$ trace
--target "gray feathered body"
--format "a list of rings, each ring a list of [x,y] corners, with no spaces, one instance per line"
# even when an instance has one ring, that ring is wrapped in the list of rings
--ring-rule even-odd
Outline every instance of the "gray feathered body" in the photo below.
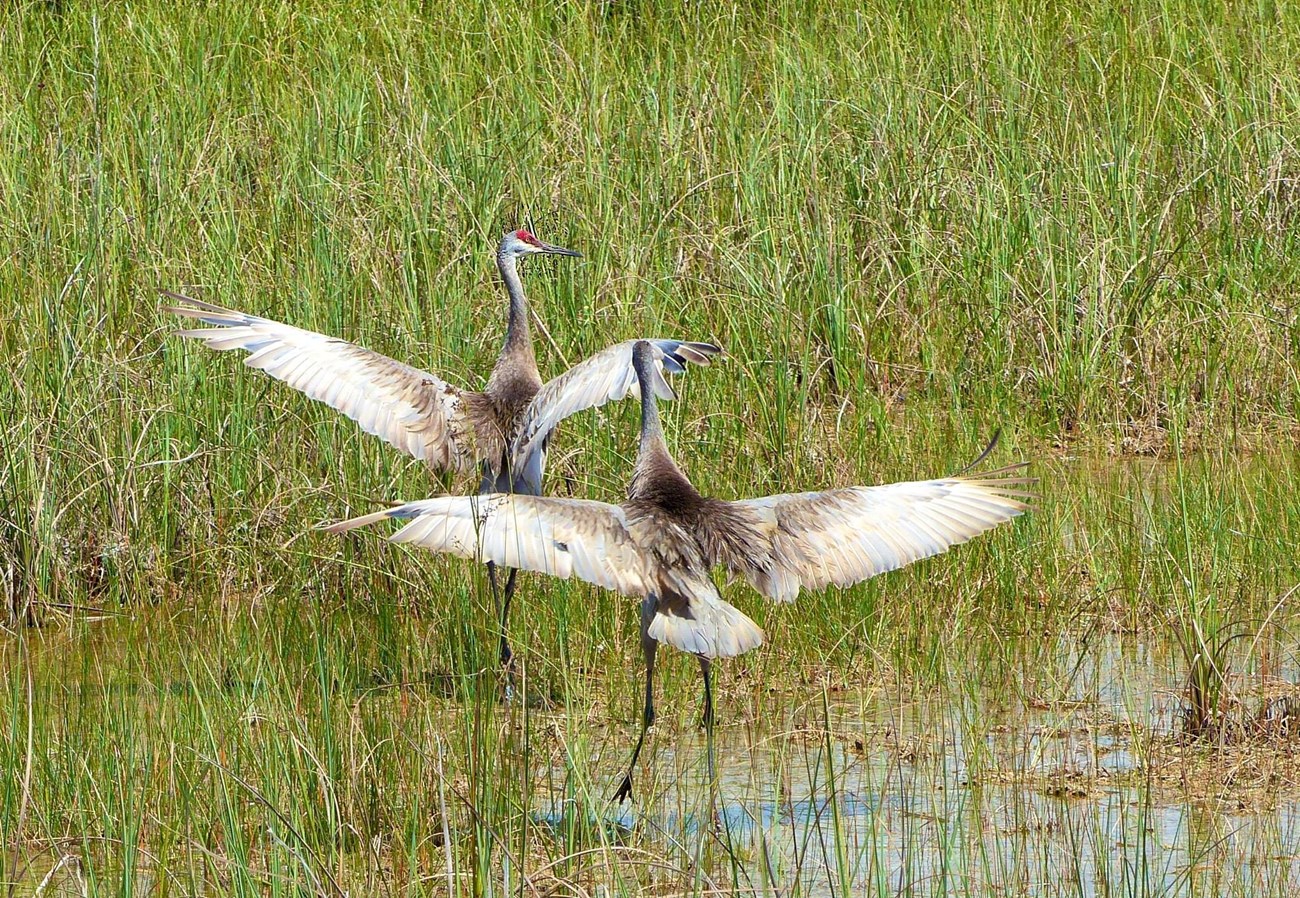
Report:
[[[486,390],[471,404],[470,415],[481,443],[482,475],[479,492],[510,492],[528,495],[541,495],[548,439],[544,440],[519,459],[511,459],[511,450],[521,429],[525,413],[543,385],[535,366],[525,367],[504,359],[498,362]]]
[[[753,621],[722,598],[710,574],[716,565],[742,576],[761,594],[777,601],[792,601],[802,589],[855,583],[942,552],[1026,511],[1033,481],[1016,465],[983,474],[961,474],[929,480],[766,496],[729,502],[702,496],[673,460],[664,440],[655,399],[671,393],[655,360],[674,358],[664,346],[640,341],[606,351],[613,359],[629,348],[642,405],[640,446],[626,501],[620,504],[520,495],[520,490],[473,497],[444,496],[413,502],[332,525],[336,533],[391,519],[405,522],[390,540],[563,578],[574,576],[601,587],[641,598],[641,640],[646,662],[646,692],[642,730],[630,767],[634,767],[647,728],[653,723],[653,672],[659,642],[697,655],[705,682],[706,721],[711,720],[710,659],[738,655],[763,643],[764,634]],[[599,378],[599,393],[626,395],[625,365],[611,367],[616,376]],[[534,433],[546,433],[547,414],[532,415]],[[631,769],[615,797],[630,796]],[[568,407],[559,401],[553,407],[561,413]]]

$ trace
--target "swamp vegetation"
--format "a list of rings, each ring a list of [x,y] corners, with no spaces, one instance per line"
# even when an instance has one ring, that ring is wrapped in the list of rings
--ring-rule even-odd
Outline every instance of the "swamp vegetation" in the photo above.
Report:
[[[1178,0],[1086,3],[769,3],[312,3],[10,3],[0,10],[0,882],[9,895],[1294,895],[1300,888],[1300,666],[1296,645],[1300,528],[1300,10],[1290,1],[1210,6]],[[361,343],[476,388],[498,351],[505,309],[489,254],[503,230],[520,225],[584,253],[585,262],[526,269],[545,374],[615,341],[646,335],[716,341],[728,356],[677,381],[681,400],[665,407],[667,435],[700,489],[725,497],[934,476],[960,469],[1002,427],[994,464],[1030,459],[1042,493],[1034,513],[943,556],[862,584],[771,607],[735,583],[723,592],[767,631],[765,648],[717,667],[719,778],[707,781],[694,661],[673,655],[661,663],[659,713],[630,806],[609,801],[639,722],[636,604],[584,585],[524,576],[511,623],[524,700],[502,703],[490,593],[481,567],[319,530],[319,524],[471,483],[440,481],[332,413],[226,357],[176,340],[156,290],[171,289]],[[616,501],[636,451],[632,401],[565,422],[551,450],[550,491]]]

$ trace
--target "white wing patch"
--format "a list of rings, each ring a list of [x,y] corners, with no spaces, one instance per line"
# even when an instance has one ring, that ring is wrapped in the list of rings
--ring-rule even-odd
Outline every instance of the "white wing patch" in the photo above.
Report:
[[[592,356],[545,384],[525,410],[515,437],[513,456],[515,469],[520,469],[525,460],[564,419],[578,412],[632,396],[639,398],[640,390],[632,362],[632,349],[637,341],[628,341],[611,346]],[[664,375],[684,373],[688,364],[707,366],[721,350],[713,344],[660,339],[649,341],[658,351],[654,394],[661,399],[670,400],[676,397]]]
[[[736,503],[756,511],[774,525],[770,566],[740,571],[761,594],[781,602],[795,599],[801,588],[814,589],[829,585],[847,586],[942,552],[1024,512],[1033,495],[1024,488],[1033,481],[1018,474],[1022,465],[985,474],[875,486],[770,496]]]
[[[567,579],[572,576],[627,595],[642,596],[651,591],[651,560],[645,557],[629,537],[622,509],[602,502],[496,493],[477,496],[448,496],[416,501],[330,526],[329,531],[342,532],[390,518],[407,523],[388,538],[394,542],[412,544],[428,550]]]
[[[438,470],[469,471],[477,464],[472,427],[464,412],[460,391],[433,375],[345,341],[174,294],[166,294],[184,304],[170,309],[174,313],[210,326],[177,331],[179,336],[202,341],[207,346],[218,351],[243,350],[250,354],[243,361],[351,418],[363,429]]]

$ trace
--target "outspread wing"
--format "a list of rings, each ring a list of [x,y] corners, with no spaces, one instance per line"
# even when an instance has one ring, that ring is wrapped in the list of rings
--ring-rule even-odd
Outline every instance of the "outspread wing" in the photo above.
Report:
[[[770,556],[760,561],[728,559],[732,568],[744,576],[762,595],[781,601],[793,601],[801,588],[814,589],[831,584],[847,586],[944,551],[1026,511],[1033,494],[1027,489],[1035,480],[1023,475],[1023,464],[987,473],[869,487],[856,487],[808,493],[776,495],[734,503],[756,514],[771,539]]]
[[[250,354],[243,361],[346,415],[366,431],[440,470],[471,471],[478,460],[474,428],[467,413],[464,394],[436,376],[348,342],[172,293],[164,293],[181,304],[168,310],[178,315],[210,326],[177,331],[177,335],[201,341],[215,350],[244,350]]]
[[[706,572],[668,569],[636,545],[622,507],[594,501],[496,493],[473,496],[445,496],[413,502],[331,525],[325,529],[338,533],[392,519],[405,524],[388,539],[438,552],[567,579],[571,576],[631,596],[657,595],[655,614],[649,626],[649,636],[681,650],[710,658],[736,656],[763,643],[763,631],[748,617],[722,599]]]
[[[639,385],[632,363],[632,349],[637,341],[626,341],[602,350],[545,384],[524,411],[514,440],[513,461],[515,469],[521,469],[525,460],[562,420],[578,412],[632,396],[639,397]],[[714,344],[663,339],[649,340],[660,352],[655,389],[656,396],[661,399],[674,399],[675,395],[662,374],[683,374],[688,364],[707,366],[722,349]]]
[[[389,538],[392,542],[409,543],[431,551],[493,562],[498,566],[533,571],[565,579],[571,576],[627,595],[642,596],[651,591],[652,565],[631,540],[622,508],[595,501],[496,493],[473,496],[446,496],[417,501],[332,525],[327,530],[341,532],[393,518],[406,524]]]

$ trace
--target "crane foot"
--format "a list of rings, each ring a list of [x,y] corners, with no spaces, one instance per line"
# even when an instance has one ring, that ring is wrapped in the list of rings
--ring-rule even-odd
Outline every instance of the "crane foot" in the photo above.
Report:
[[[624,801],[632,798],[632,785],[630,771],[624,778],[619,788],[612,799],[620,804]]]

